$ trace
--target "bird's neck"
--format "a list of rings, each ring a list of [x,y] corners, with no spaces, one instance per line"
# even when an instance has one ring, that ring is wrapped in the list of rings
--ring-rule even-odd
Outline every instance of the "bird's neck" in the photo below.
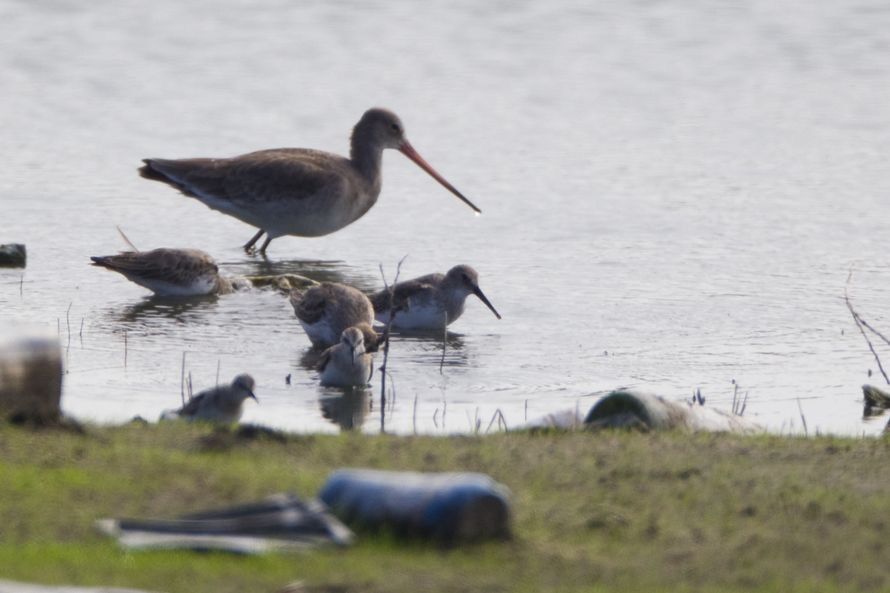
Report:
[[[353,165],[369,185],[374,194],[379,193],[381,183],[382,147],[374,141],[362,128],[357,126],[352,135],[351,142],[350,158]]]
[[[443,295],[444,307],[447,315],[448,323],[452,322],[462,315],[465,306],[465,302],[468,295],[465,291],[457,290],[451,290],[447,289],[442,291]]]

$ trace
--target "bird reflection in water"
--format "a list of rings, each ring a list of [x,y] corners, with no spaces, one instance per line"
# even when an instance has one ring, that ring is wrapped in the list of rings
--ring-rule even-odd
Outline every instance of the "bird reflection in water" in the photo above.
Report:
[[[229,273],[242,275],[249,278],[254,277],[270,277],[291,274],[308,278],[317,282],[335,282],[355,287],[364,292],[369,292],[379,289],[379,279],[341,261],[335,260],[279,260],[273,261],[262,259],[252,259],[233,262],[222,262],[221,266]]]
[[[413,362],[425,364],[435,363],[438,368],[440,362],[446,367],[456,367],[468,365],[470,357],[465,338],[462,334],[437,330],[392,330],[391,341],[405,342],[406,346],[404,356]],[[442,363],[443,349],[445,355]]]
[[[178,297],[163,297],[155,296],[147,297],[136,303],[128,306],[121,310],[114,310],[119,320],[125,322],[132,322],[152,318],[166,318],[181,322],[185,322],[197,318],[202,313],[214,308],[219,299],[218,295],[204,295],[202,296]]]
[[[323,390],[323,394],[319,398],[319,403],[323,417],[337,425],[344,431],[356,430],[361,428],[372,406],[372,396],[371,389],[367,388],[339,389],[329,388]]]

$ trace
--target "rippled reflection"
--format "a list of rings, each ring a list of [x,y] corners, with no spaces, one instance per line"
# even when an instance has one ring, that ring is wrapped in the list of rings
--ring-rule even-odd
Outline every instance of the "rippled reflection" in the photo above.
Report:
[[[345,431],[360,429],[371,409],[373,400],[371,388],[341,389],[326,388],[319,398],[319,404],[323,417],[335,424]]]
[[[141,321],[150,318],[164,318],[182,322],[197,319],[213,309],[216,305],[220,297],[212,295],[204,296],[182,297],[163,297],[155,296],[147,297],[137,303],[109,312],[113,316],[120,321],[125,322]]]
[[[307,277],[318,282],[336,282],[353,286],[365,292],[376,290],[381,283],[374,270],[360,271],[343,261],[335,260],[275,260],[265,259],[258,256],[253,259],[244,260],[236,262],[224,262],[219,265],[230,272],[246,276],[269,276],[291,274]]]

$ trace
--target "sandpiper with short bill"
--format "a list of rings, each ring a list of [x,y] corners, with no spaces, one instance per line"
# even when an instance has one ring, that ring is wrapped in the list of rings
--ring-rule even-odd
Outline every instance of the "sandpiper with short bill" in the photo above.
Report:
[[[239,421],[243,413],[243,404],[246,399],[251,398],[258,402],[254,393],[255,381],[249,374],[239,374],[230,385],[218,386],[201,392],[194,396],[179,410],[163,412],[161,420],[180,418],[191,421],[201,421],[225,424],[232,424]]]
[[[217,265],[211,256],[201,250],[160,248],[155,250],[123,252],[116,255],[91,257],[93,264],[120,273],[129,280],[152,291],[159,296],[191,296],[230,293],[234,290],[250,287],[250,282],[242,278],[231,278],[221,275]]]
[[[365,350],[364,333],[360,327],[349,327],[342,332],[340,342],[329,348],[322,354],[317,367],[320,373],[320,381],[323,386],[327,386],[347,388],[367,386],[373,373],[373,355]]]

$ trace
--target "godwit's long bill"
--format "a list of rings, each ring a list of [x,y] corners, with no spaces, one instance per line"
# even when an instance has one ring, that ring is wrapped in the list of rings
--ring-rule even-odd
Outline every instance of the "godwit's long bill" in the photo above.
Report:
[[[311,237],[322,236],[338,230],[360,218],[376,203],[381,189],[382,150],[392,148],[401,152],[476,212],[482,211],[425,161],[406,139],[402,122],[395,114],[385,109],[374,108],[365,112],[352,131],[349,159],[333,154],[309,149],[289,148],[264,150],[230,158],[146,159],[139,171],[142,177],[167,183],[188,196],[196,198],[210,207],[260,229],[243,248],[249,251],[264,233],[267,237],[259,250],[264,254],[271,240],[283,235]]]

